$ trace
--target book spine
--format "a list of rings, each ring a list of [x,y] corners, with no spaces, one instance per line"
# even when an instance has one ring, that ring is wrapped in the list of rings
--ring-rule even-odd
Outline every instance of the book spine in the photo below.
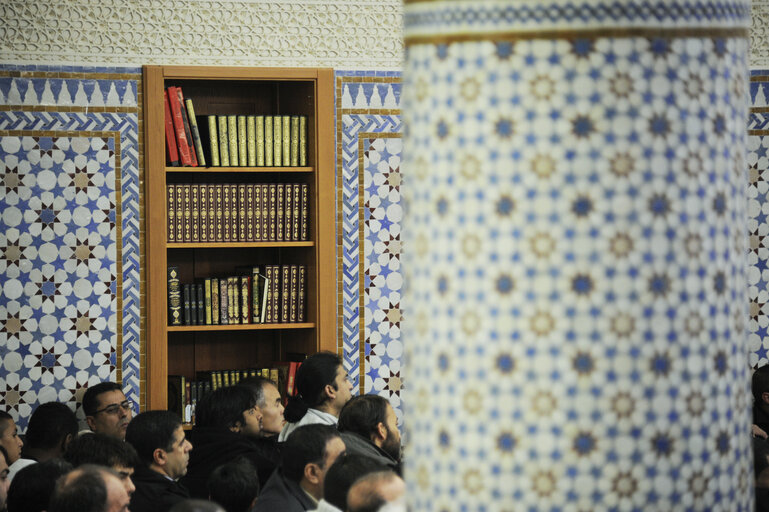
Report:
[[[215,241],[219,242],[224,241],[224,232],[223,225],[224,221],[223,214],[224,210],[223,197],[224,186],[219,183],[211,188],[213,188],[215,195],[215,203],[214,207],[215,215]]]
[[[265,293],[265,318],[264,323],[273,323],[272,294],[273,268],[272,264],[265,267],[266,280]]]
[[[229,157],[231,167],[232,166],[239,166],[238,147],[237,115],[227,115],[228,135]]]
[[[260,312],[261,314],[261,297],[259,288],[260,282],[259,276],[260,270],[258,266],[252,267],[251,276],[251,311],[252,309],[251,320],[252,323],[261,323]]]
[[[169,266],[167,270],[168,302],[168,323],[173,326],[182,325],[182,311],[181,294],[179,276],[179,268],[174,266]]]
[[[211,157],[211,165],[215,167],[220,166],[219,151],[219,140],[217,132],[217,120],[215,115],[208,115],[207,120],[209,132],[209,146]]]
[[[175,196],[175,185],[167,185],[167,240],[170,244],[176,241],[176,228],[175,215],[176,211]]]
[[[229,387],[231,383],[230,382],[230,372],[229,372],[225,370],[225,371],[222,372],[223,380],[223,386],[225,387]]]
[[[230,184],[231,208],[230,218],[231,226],[231,241],[235,242],[239,240],[239,211],[238,188],[238,184]]]
[[[199,187],[193,183],[190,187],[190,192],[191,196],[190,203],[191,214],[190,241],[195,242],[200,241],[200,210]]]
[[[260,274],[259,279],[260,283],[259,287],[260,297],[260,305],[261,309],[260,314],[260,323],[266,323],[266,316],[268,300],[270,281],[266,275],[266,269],[264,274]]]
[[[306,317],[305,310],[305,299],[306,265],[299,265],[298,270],[297,306],[297,322],[304,322]]]
[[[307,120],[306,116],[300,116],[299,135],[299,166],[308,166],[307,157]]]
[[[252,184],[243,185],[246,189],[246,199],[245,214],[246,232],[245,241],[255,241],[254,232],[254,190],[255,186]]]
[[[229,155],[229,146],[228,125],[226,116],[218,116],[218,127],[219,149],[220,160],[221,166],[226,167],[231,166]]]
[[[210,282],[211,294],[211,325],[217,325],[220,323],[219,320],[220,313],[219,298],[220,291],[219,290],[219,278],[211,278]]]
[[[309,188],[307,184],[301,184],[301,210],[300,239],[304,241],[308,240],[308,217],[309,213],[308,208],[309,208],[308,201]]]
[[[231,208],[230,185],[225,184],[221,185],[223,192],[223,200],[222,204],[223,216],[222,224],[223,240],[224,242],[228,242],[232,241],[231,220],[230,218],[231,214]]]
[[[180,104],[186,139],[189,149],[191,161],[191,166],[196,167],[198,166],[198,159],[196,153],[188,114],[181,87],[176,87],[176,90]]]
[[[246,127],[247,127],[246,116],[240,114],[237,118],[238,142],[238,148],[239,166],[244,167],[248,165],[247,155],[248,137]]]
[[[291,143],[290,116],[282,116],[282,158],[283,166],[291,166],[291,159],[290,155]]]
[[[274,184],[269,184],[269,217],[268,240],[272,241],[276,241],[276,231],[277,209],[277,185],[273,183]]]
[[[193,105],[192,100],[188,98],[184,101],[187,108],[192,136],[196,151],[199,166],[206,166],[206,160],[203,151],[203,147],[201,138]]]
[[[274,165],[273,154],[273,116],[264,116],[264,142],[265,166],[270,167]]]
[[[300,230],[301,220],[300,216],[301,212],[301,184],[294,184],[292,188],[293,198],[292,227],[292,240],[296,241],[300,241]]]
[[[228,282],[227,278],[221,278],[219,281],[220,290],[219,288],[220,298],[220,324],[225,325],[229,325],[229,314],[228,291]]]
[[[210,184],[207,187],[207,199],[208,221],[207,233],[209,242],[213,242],[216,241],[216,189],[218,185]]]
[[[292,241],[293,212],[293,184],[286,184],[285,187],[284,212],[284,241]]]
[[[246,219],[247,207],[247,198],[246,196],[247,184],[237,184],[238,210],[238,241],[246,241],[250,239],[247,236],[247,223]]]
[[[270,222],[269,215],[269,184],[261,184],[261,192],[262,213],[261,217],[262,221],[261,237],[261,241],[270,241],[269,234],[270,233],[269,226]]]
[[[180,399],[181,413],[182,411],[181,418],[183,423],[186,422],[186,409],[187,397],[188,395],[186,378],[183,376],[181,376],[180,381]]]
[[[184,228],[183,239],[186,243],[192,241],[192,219],[191,196],[191,188],[189,184],[183,185],[184,189],[183,195],[184,199]]]
[[[182,114],[177,92],[175,87],[172,86],[167,89],[168,98],[174,126],[177,146],[179,153],[179,157],[183,166],[190,166],[192,162],[189,150],[189,145],[187,141]]]
[[[250,167],[256,167],[256,150],[255,115],[249,115],[246,119],[247,152],[247,165]]]
[[[176,242],[184,242],[184,186],[180,184],[175,186],[175,200],[176,212],[175,217],[176,227],[175,231],[176,235]]]
[[[253,240],[258,242],[262,240],[262,222],[261,218],[262,212],[262,188],[261,184],[255,184],[253,187],[253,220],[254,230],[253,232],[254,236]]]
[[[187,325],[197,325],[197,311],[196,288],[194,284],[185,284],[185,320]],[[189,317],[187,316],[189,311]]]
[[[291,166],[295,167],[299,165],[299,116],[291,116],[291,127],[290,142],[291,146],[290,155]]]
[[[251,313],[251,302],[250,298],[251,280],[251,276],[241,276],[239,288],[240,292],[240,303],[241,323],[246,324],[250,323]]]
[[[209,213],[208,206],[209,200],[208,187],[207,183],[198,185],[199,191],[199,207],[200,211],[199,216],[199,240],[202,242],[209,242],[209,237],[208,232],[209,222],[208,217]]]
[[[290,265],[290,279],[289,316],[288,321],[291,323],[297,323],[297,308],[298,304],[297,300],[298,294],[298,265]]]
[[[282,166],[282,116],[272,116],[273,130],[273,158],[274,166],[278,167]]]
[[[191,325],[190,295],[190,286],[191,285],[187,284],[182,285],[183,295],[182,299],[183,307],[184,321],[184,325]]]
[[[240,323],[239,304],[239,292],[237,280],[237,277],[228,277],[228,314],[231,324],[236,324]]]
[[[280,265],[274,265],[273,270],[272,293],[273,320],[276,324],[280,322],[280,298],[281,284]]]
[[[212,325],[212,289],[211,287],[212,283],[210,278],[206,278],[204,281],[204,289],[205,311],[205,325]]]
[[[275,225],[276,223],[275,237],[276,241],[283,241],[284,237],[285,225],[284,221],[285,207],[285,185],[281,183],[276,185],[276,218]]]
[[[205,309],[205,298],[204,287],[203,283],[199,283],[195,285],[197,290],[197,321],[198,325],[204,325],[206,320]]]
[[[281,314],[280,319],[281,323],[288,323],[290,314],[290,265],[281,265],[281,279],[280,308]]]
[[[265,164],[264,157],[265,159],[265,139],[264,116],[255,116],[255,125],[256,147],[256,166],[264,166]]]
[[[170,108],[167,91],[165,89],[164,92],[165,134],[166,147],[168,155],[168,164],[172,166],[179,166],[179,156],[174,128],[173,119]]]
[[[289,396],[294,396],[294,388],[296,372],[298,365],[296,362],[290,362],[288,371],[286,391],[286,396],[291,397]]]

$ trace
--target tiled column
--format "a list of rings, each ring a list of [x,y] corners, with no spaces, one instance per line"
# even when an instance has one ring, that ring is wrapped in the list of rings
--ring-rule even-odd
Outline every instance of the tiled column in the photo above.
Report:
[[[406,65],[404,75],[404,231],[406,386],[407,474],[412,510],[576,510],[752,510],[746,277],[746,108],[749,1],[681,2],[522,0],[518,1],[405,1]]]

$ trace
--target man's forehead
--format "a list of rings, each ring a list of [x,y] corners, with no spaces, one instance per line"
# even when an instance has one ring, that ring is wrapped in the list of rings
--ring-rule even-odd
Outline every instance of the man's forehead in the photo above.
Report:
[[[106,405],[114,403],[119,403],[126,400],[124,393],[120,390],[110,390],[99,394],[96,398],[100,402]]]

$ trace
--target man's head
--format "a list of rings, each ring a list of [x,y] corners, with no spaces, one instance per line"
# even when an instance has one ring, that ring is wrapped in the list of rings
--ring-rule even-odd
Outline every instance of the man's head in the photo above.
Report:
[[[307,492],[318,500],[323,497],[323,486],[326,473],[337,457],[345,451],[345,446],[334,426],[313,424],[297,428],[284,444],[281,452],[282,464],[282,470],[286,478],[298,483]]]
[[[397,417],[393,408],[385,398],[375,395],[361,395],[350,400],[342,410],[339,417],[338,428],[340,432],[352,432],[360,435],[368,439],[397,461],[400,460],[401,440],[397,424]]]
[[[78,428],[78,422],[74,412],[65,404],[57,402],[48,402],[38,406],[32,414],[29,421],[26,433],[27,450],[31,451],[33,456],[39,461],[49,458],[61,457],[70,442],[77,436]]]
[[[363,455],[344,453],[338,457],[328,470],[324,483],[324,492],[323,499],[334,506],[343,511],[347,508],[346,496],[353,483],[362,477],[370,473],[383,471],[387,471],[387,467],[378,462],[374,459]]]
[[[208,480],[208,485],[210,500],[219,504],[228,512],[248,512],[253,507],[260,490],[258,474],[252,463],[246,459],[241,457],[215,468]]]
[[[90,387],[86,391],[83,397],[82,405],[86,420],[92,431],[109,435],[124,440],[126,429],[132,418],[133,410],[133,403],[126,398],[121,388],[118,384],[110,382],[103,382]]]
[[[94,464],[109,467],[117,473],[130,496],[134,491],[135,487],[131,479],[134,470],[140,463],[137,453],[131,444],[105,434],[93,433],[87,433],[77,437],[68,447],[64,455],[66,460],[76,467],[86,464]]]
[[[316,408],[337,416],[344,405],[351,397],[352,385],[343,367],[341,358],[337,355],[330,352],[319,352],[308,357],[297,370],[295,383],[298,395],[307,407]],[[286,419],[290,421],[298,421],[292,411],[287,410]]]
[[[12,416],[6,412],[0,410],[0,444],[5,450],[7,455],[6,460],[9,466],[18,460],[21,456],[21,449],[24,443],[19,436],[15,422]]]
[[[217,504],[206,500],[188,499],[179,502],[170,508],[168,512],[225,512],[223,508]]]
[[[90,465],[86,465],[72,471],[58,480],[50,505],[49,512],[128,512],[130,500],[127,492],[118,477],[108,468]]]
[[[73,466],[69,463],[59,458],[54,458],[22,468],[15,476],[8,492],[8,512],[41,512],[47,510],[58,479],[72,470]]]
[[[142,463],[152,470],[165,475],[173,479],[178,479],[186,474],[190,451],[193,447],[185,437],[180,418],[170,411],[148,411],[139,414],[129,424],[126,434],[126,441],[133,445]]]
[[[385,505],[400,502],[405,494],[405,483],[394,471],[384,471],[367,475],[356,481],[351,487],[347,496],[347,512],[376,512]]]
[[[257,406],[257,400],[253,393],[248,387],[238,385],[220,388],[208,394],[196,405],[196,427],[214,427],[226,429],[238,433],[254,437],[259,435],[260,429],[261,413]]]
[[[257,401],[257,406],[261,412],[262,416],[261,425],[261,437],[269,437],[279,434],[285,424],[284,415],[284,407],[282,403],[280,392],[273,382],[263,377],[259,376],[257,377],[250,377],[239,382],[239,384],[247,387],[252,390]]]
[[[8,457],[6,450],[0,445],[0,512],[5,511],[6,507],[7,493],[8,493],[10,481],[8,477],[9,471],[9,464],[7,463]]]

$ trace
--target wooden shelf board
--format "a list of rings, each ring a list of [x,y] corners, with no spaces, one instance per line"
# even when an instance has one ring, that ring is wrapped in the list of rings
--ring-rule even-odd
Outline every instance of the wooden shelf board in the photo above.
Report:
[[[168,326],[167,329],[170,332],[185,332],[208,331],[238,331],[261,330],[282,330],[305,329],[315,328],[315,323],[309,322],[304,323],[274,324],[243,324],[221,325],[203,325],[181,326]]]

